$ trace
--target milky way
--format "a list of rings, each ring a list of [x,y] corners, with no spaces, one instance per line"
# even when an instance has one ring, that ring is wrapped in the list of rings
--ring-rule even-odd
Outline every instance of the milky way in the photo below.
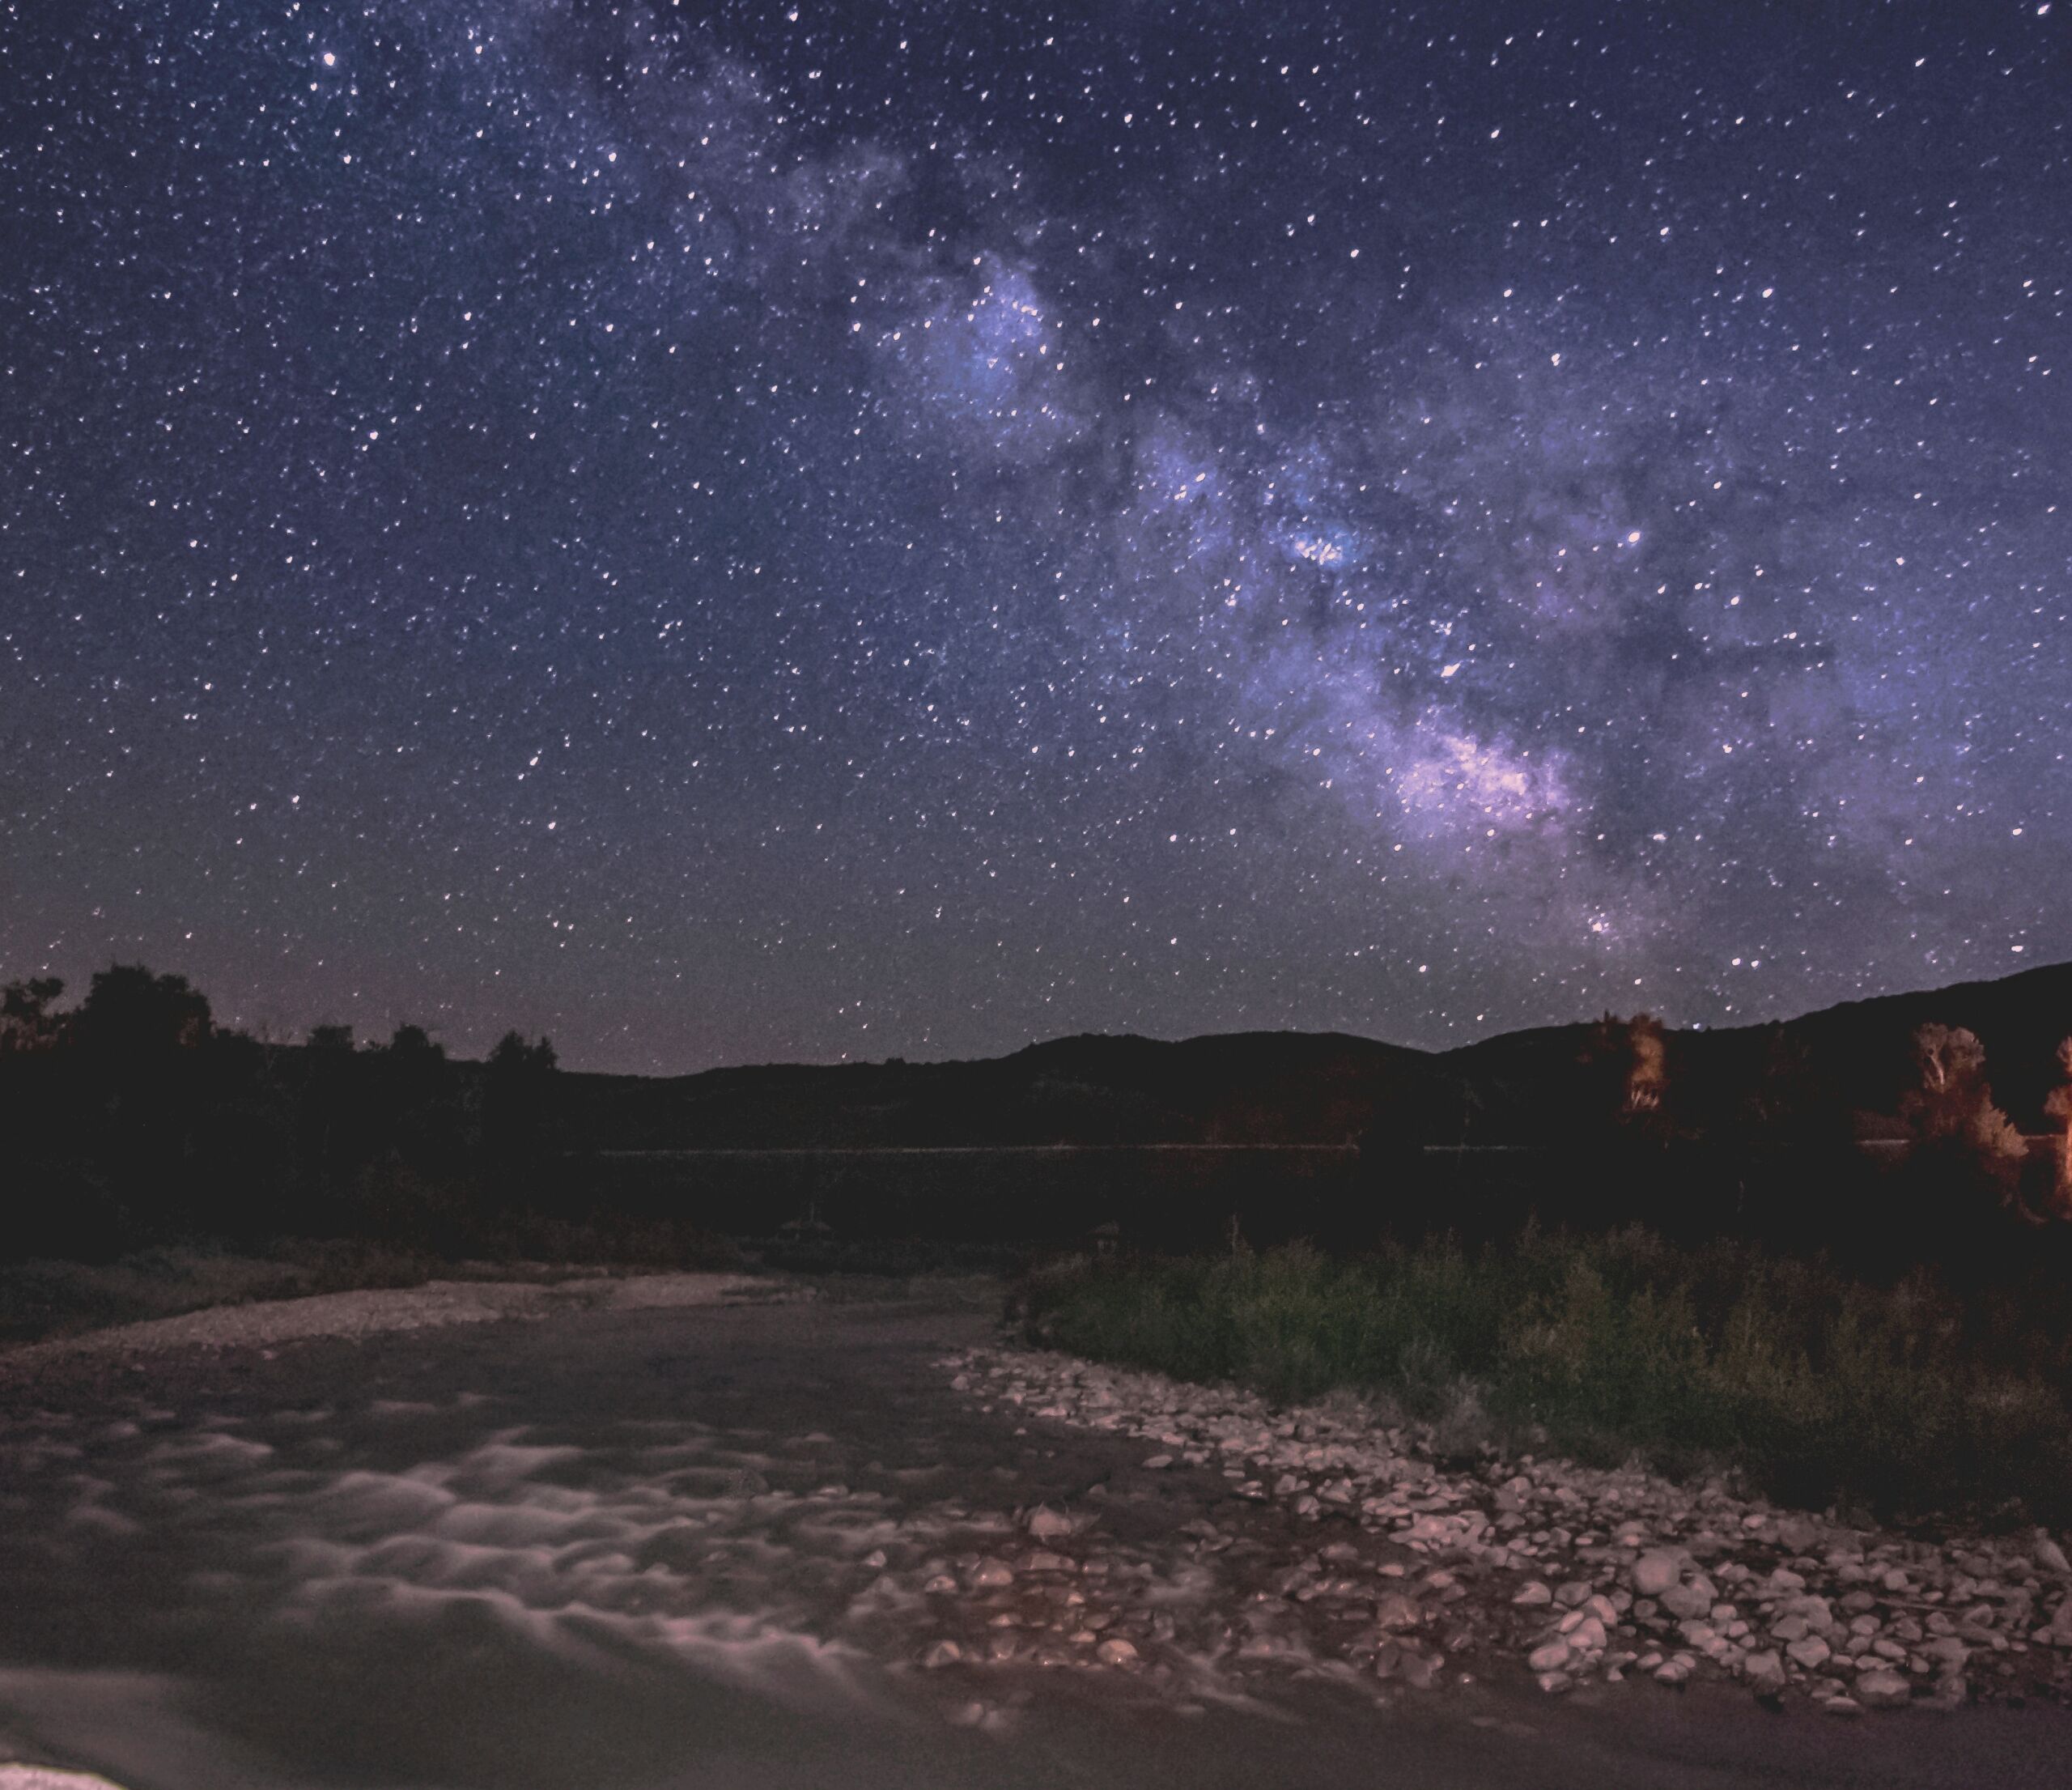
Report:
[[[720,1061],[991,1053],[1060,1032],[1337,1027],[1428,1046],[1612,1008],[1713,1025],[2072,956],[2072,9],[2046,6],[1004,4],[590,5],[541,0],[0,0],[0,975],[84,975],[116,957],[192,976],[227,1019],[289,1037],[314,1020],[426,1023],[464,1052],[518,1025],[583,1067],[689,1069]]]

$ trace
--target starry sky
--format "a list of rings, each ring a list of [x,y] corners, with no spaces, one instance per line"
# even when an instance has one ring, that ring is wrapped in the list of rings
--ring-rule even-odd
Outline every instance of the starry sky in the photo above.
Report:
[[[1334,1027],[1428,1047],[1612,1009],[1717,1025],[2072,957],[2072,6],[2011,0],[1511,5],[1068,1],[0,0],[0,976],[86,976],[114,958],[189,974],[227,1019],[285,1039],[326,1019],[376,1035],[409,1018],[472,1055],[509,1026],[549,1033],[572,1067],[679,1071],[737,1061],[990,1055],[1060,1033]]]

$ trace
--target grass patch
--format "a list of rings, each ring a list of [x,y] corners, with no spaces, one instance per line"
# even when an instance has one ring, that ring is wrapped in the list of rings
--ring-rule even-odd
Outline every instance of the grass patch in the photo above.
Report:
[[[1680,1247],[1638,1230],[1588,1239],[1529,1231],[1509,1244],[1471,1252],[1443,1240],[1355,1259],[1330,1259],[1308,1247],[1208,1257],[1058,1261],[1031,1270],[1020,1303],[1032,1337],[1087,1356],[1205,1382],[1235,1381],[1280,1401],[1307,1400],[1337,1388],[1385,1397],[1412,1418],[1434,1424],[1441,1451],[1467,1453],[1480,1444],[1548,1448],[1600,1465],[1637,1457],[1675,1475],[1728,1467],[1766,1495],[1801,1507],[1858,1508],[1889,1520],[1944,1515],[2061,1522],[2072,1516],[2072,1329],[2061,1300],[2010,1290],[1957,1295],[1922,1273],[1889,1286],[1853,1281],[1819,1262],[1769,1256],[1745,1244]]]

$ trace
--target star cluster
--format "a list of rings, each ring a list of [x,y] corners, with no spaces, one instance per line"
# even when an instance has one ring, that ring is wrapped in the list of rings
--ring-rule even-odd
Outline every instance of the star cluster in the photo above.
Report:
[[[796,6],[537,0],[0,0],[0,972],[83,976],[113,956],[188,972],[236,1023],[292,1036],[313,1019],[426,1023],[469,1052],[510,1026],[548,1031],[575,1065],[652,1070],[767,1057],[978,1054],[1071,1031],[1337,1027],[1428,1046],[1615,1008],[1718,1024],[2072,955],[2072,53],[2051,5],[1231,5],[1222,0],[797,0]]]

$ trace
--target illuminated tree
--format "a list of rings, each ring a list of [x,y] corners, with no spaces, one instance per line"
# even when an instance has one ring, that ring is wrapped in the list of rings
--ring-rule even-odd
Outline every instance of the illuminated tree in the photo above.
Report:
[[[2020,1133],[1994,1103],[1985,1075],[1985,1052],[1978,1038],[1969,1031],[1931,1023],[1917,1029],[1913,1040],[1920,1084],[1901,1100],[1901,1111],[1920,1146],[1963,1157],[1982,1174],[2006,1205],[2017,1205],[2015,1193],[2027,1148]]]
[[[2044,1112],[2061,1129],[2057,1142],[2057,1167],[2054,1191],[2053,1214],[2061,1218],[2072,1220],[2072,1037],[2061,1041],[2057,1053],[2061,1071],[2061,1083],[2048,1094]]]
[[[1660,1108],[1667,1085],[1666,1035],[1662,1021],[1650,1013],[1637,1014],[1626,1027],[1627,1069],[1623,1110],[1628,1116],[1657,1112]]]

